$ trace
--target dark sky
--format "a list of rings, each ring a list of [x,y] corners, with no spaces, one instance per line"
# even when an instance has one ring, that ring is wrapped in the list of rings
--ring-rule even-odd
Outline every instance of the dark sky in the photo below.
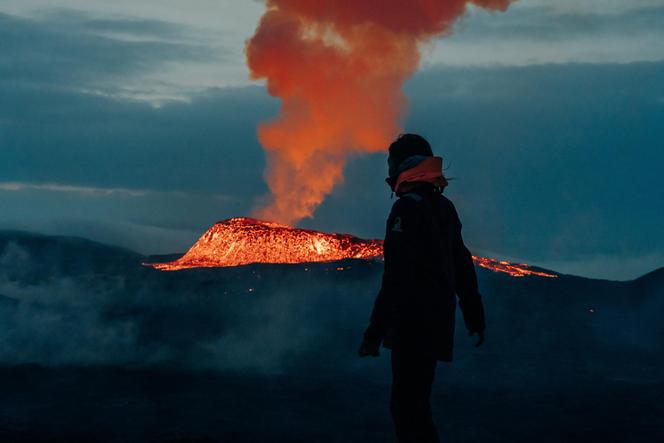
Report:
[[[150,1],[121,4],[113,11],[71,0],[55,11],[34,0],[31,8],[0,7],[0,227],[81,236],[129,247],[144,253],[182,252],[215,220],[248,214],[267,189],[262,179],[264,155],[255,135],[256,124],[277,114],[278,102],[268,96],[262,85],[248,82],[241,53],[243,39],[252,34],[261,5],[237,6],[237,20],[232,6],[201,15],[208,2],[195,3],[190,15],[162,8],[151,17]],[[502,15],[471,13],[453,36],[425,53],[422,69],[405,87],[410,103],[404,129],[425,135],[448,165],[447,174],[455,179],[446,192],[459,208],[467,242],[474,252],[530,262],[565,272],[618,279],[634,277],[664,265],[664,65],[663,33],[664,2],[647,1],[628,9],[617,2],[592,0],[597,10],[575,9],[572,2],[561,1],[561,9],[543,7],[543,1],[523,1],[521,6]],[[391,202],[385,181],[385,156],[375,155],[350,159],[345,180],[303,226],[381,238]],[[211,13],[220,15],[218,30]]]

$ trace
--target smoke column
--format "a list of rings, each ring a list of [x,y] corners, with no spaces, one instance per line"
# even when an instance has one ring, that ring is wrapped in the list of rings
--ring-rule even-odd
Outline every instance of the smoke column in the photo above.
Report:
[[[256,217],[292,224],[306,217],[311,217],[316,208],[342,179],[347,156],[357,153],[369,153],[384,150],[400,131],[400,118],[407,102],[401,86],[417,69],[420,58],[419,45],[437,36],[450,33],[455,20],[464,14],[469,3],[492,10],[506,10],[511,0],[266,0],[267,10],[261,19],[255,34],[246,44],[247,61],[253,79],[266,79],[269,94],[282,100],[280,115],[274,120],[260,125],[258,132],[259,140],[267,152],[268,164],[265,176],[271,192],[270,200],[254,213]]]

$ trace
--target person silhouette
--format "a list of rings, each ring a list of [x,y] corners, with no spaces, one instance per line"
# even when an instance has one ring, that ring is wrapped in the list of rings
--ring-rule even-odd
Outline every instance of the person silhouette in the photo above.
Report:
[[[434,156],[430,145],[422,136],[415,134],[401,134],[389,147],[387,182],[398,198],[394,203],[387,221],[384,245],[384,268],[381,287],[375,300],[369,323],[358,352],[361,357],[378,356],[381,344],[391,350],[392,379],[390,409],[398,441],[402,443],[427,443],[440,441],[432,416],[430,400],[437,361],[452,361],[457,297],[469,334],[478,336],[476,347],[482,346],[485,338],[485,315],[472,257],[462,240],[460,219],[452,202],[442,194],[448,183],[443,173],[441,157]]]

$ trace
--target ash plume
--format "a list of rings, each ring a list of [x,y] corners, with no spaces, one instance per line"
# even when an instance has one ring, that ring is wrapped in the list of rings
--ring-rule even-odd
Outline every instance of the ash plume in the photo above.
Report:
[[[407,101],[402,89],[403,84],[417,69],[420,59],[419,46],[437,36],[449,34],[455,21],[472,5],[492,10],[505,11],[513,0],[416,0],[405,2],[398,0],[367,1],[345,0],[266,0],[267,8],[254,35],[246,44],[247,61],[253,79],[266,79],[269,94],[282,100],[280,115],[272,121],[262,124],[258,130],[259,140],[267,152],[268,164],[265,176],[271,192],[269,201],[255,212],[256,217],[291,224],[313,215],[316,208],[343,178],[343,169],[349,155],[382,151],[400,130],[400,121]]]

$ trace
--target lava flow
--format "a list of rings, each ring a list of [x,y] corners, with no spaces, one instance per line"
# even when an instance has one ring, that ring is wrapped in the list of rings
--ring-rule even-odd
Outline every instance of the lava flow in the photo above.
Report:
[[[365,240],[346,234],[333,234],[296,228],[290,226],[248,218],[240,217],[217,222],[179,259],[169,263],[153,263],[148,265],[160,270],[167,271],[206,267],[227,267],[258,263],[282,264],[291,263],[331,262],[346,259],[380,259],[383,253],[383,242],[379,240]],[[525,264],[519,264],[480,257],[473,257],[475,265],[497,272],[506,273],[515,277],[531,276],[550,277],[557,275],[535,270]]]

